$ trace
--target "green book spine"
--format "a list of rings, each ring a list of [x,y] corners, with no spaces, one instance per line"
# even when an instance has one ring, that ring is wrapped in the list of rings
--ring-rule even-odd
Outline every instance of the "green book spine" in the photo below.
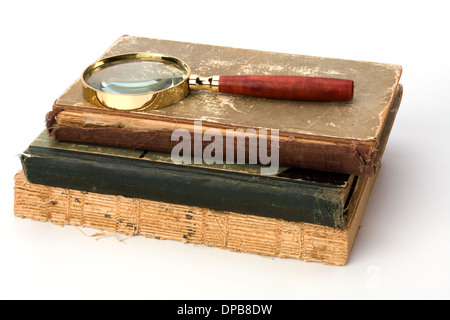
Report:
[[[33,183],[92,192],[140,198],[177,204],[188,205],[282,219],[290,221],[306,222],[339,228],[343,227],[345,218],[345,208],[351,182],[351,176],[343,174],[332,174],[294,168],[281,168],[278,174],[271,176],[265,176],[258,173],[258,166],[244,165],[179,165],[172,163],[169,155],[127,149],[52,141],[44,131],[21,156],[22,165],[28,181]]]

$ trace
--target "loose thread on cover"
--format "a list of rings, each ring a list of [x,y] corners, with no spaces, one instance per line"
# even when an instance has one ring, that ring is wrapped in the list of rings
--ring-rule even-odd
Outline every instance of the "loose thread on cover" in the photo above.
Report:
[[[219,228],[221,235],[222,233],[223,239],[223,247],[226,247],[228,232],[228,230],[226,230],[226,234],[223,230],[215,214],[214,214],[210,211],[209,211],[206,213],[212,215],[215,220],[216,223]],[[225,216],[225,225],[227,220]]]
[[[138,199],[133,200],[137,203],[136,208],[135,222],[134,223],[135,227],[133,231],[133,235],[138,235],[140,232],[140,225],[141,207],[141,201]]]

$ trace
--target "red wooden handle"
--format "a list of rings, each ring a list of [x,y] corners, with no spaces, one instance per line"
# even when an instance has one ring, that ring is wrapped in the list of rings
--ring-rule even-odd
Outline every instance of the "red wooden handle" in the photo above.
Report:
[[[219,92],[233,94],[257,97],[281,99],[294,100],[317,101],[351,101],[353,98],[353,92],[354,84],[353,80],[328,78],[297,76],[256,75],[236,75],[234,76],[220,76],[219,81]]]

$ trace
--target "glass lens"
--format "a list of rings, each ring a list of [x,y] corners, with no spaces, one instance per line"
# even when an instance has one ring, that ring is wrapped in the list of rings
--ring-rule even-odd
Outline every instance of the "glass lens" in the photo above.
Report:
[[[109,93],[122,94],[141,94],[159,91],[170,88],[182,82],[186,76],[186,70],[176,64],[169,61],[161,60],[152,60],[130,59],[132,60],[116,61],[94,69],[91,73],[85,80],[88,85],[98,90]]]

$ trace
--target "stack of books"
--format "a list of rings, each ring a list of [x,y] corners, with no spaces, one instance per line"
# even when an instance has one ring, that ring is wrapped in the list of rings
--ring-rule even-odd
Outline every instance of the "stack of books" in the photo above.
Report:
[[[103,108],[88,102],[83,95],[81,79],[77,79],[55,102],[47,117],[47,127],[21,155],[23,170],[15,176],[15,216],[63,225],[71,224],[130,235],[203,244],[233,251],[319,262],[332,265],[346,265],[376,178],[381,166],[381,159],[402,98],[401,66],[395,65],[258,51],[129,36],[124,36],[116,41],[101,58],[129,52],[155,52],[180,58],[197,72],[205,74],[257,74],[296,75],[352,79],[355,83],[353,100],[349,102],[321,102],[266,99],[199,91],[191,92],[184,100],[160,109],[133,111],[122,111]]]

